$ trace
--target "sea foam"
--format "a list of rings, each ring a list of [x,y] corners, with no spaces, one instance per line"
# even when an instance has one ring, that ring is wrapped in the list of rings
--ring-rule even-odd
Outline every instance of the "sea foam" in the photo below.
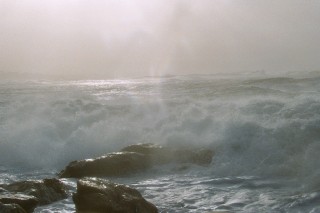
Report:
[[[320,148],[320,98],[319,77],[279,77],[255,76],[251,78],[211,76],[182,76],[176,77],[153,79],[146,78],[122,81],[24,82],[1,83],[0,101],[0,161],[2,165],[33,169],[40,168],[61,169],[72,160],[95,157],[109,152],[116,151],[127,145],[137,143],[153,143],[180,146],[196,146],[213,148],[216,154],[209,171],[216,176],[249,175],[297,178],[303,180],[307,187],[319,187],[318,175],[320,171],[316,162]]]

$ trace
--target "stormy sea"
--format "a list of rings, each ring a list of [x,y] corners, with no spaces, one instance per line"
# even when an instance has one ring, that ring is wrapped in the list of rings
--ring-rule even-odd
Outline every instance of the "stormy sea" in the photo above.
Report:
[[[268,74],[261,72],[256,73],[174,76],[113,80],[51,81],[40,80],[34,81],[0,81],[0,184],[7,184],[22,180],[37,180],[54,177],[71,161],[97,157],[107,153],[117,151],[126,146],[139,143],[207,148],[215,151],[210,165],[188,165],[181,169],[177,169],[177,165],[156,166],[146,171],[126,176],[107,178],[114,182],[125,184],[136,189],[161,212],[179,213],[220,211],[225,212],[320,212],[320,169],[319,165],[320,143],[320,72],[284,74]],[[70,178],[61,179],[69,188],[70,198],[47,205],[37,207],[34,212],[75,212],[75,206],[71,197],[76,187],[76,179]]]

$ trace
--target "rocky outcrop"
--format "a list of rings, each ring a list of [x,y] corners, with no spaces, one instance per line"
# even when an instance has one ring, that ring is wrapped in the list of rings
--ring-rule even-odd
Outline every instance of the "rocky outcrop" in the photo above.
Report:
[[[62,172],[58,175],[63,178],[71,178],[69,177],[79,178],[87,176],[119,176],[131,174],[140,171],[145,170],[151,166],[147,159],[145,155],[139,153],[131,152],[118,152],[114,153],[111,153],[101,157],[93,159],[89,159],[71,162]]]
[[[38,204],[39,203],[38,199],[33,196],[31,196],[20,194],[1,194],[0,197],[0,202],[3,204],[16,204],[20,206],[24,211],[28,213],[32,213]],[[19,209],[18,206],[14,205],[8,205],[3,207],[3,208],[10,209],[14,208],[15,209]]]
[[[77,185],[77,192],[73,195],[73,199],[76,207],[76,212],[87,213],[91,212],[98,213],[157,213],[158,211],[156,207],[152,204],[144,199],[140,193],[136,190],[125,185],[117,184],[109,182],[108,181],[96,178],[86,178],[78,180]]]
[[[194,149],[165,147],[158,145],[148,143],[146,144],[137,144],[128,146],[122,149],[121,152],[111,153],[98,158],[75,161],[72,162],[58,175],[63,178],[79,178],[87,176],[95,177],[104,176],[121,176],[143,171],[155,165],[171,163],[188,163],[202,165],[206,165],[211,163],[214,154],[212,150],[206,149]]]
[[[59,177],[66,178],[74,178],[108,176],[119,176],[128,175],[146,170],[153,166],[171,163],[178,163],[181,171],[185,170],[190,164],[205,165],[210,164],[214,155],[213,151],[209,149],[203,149],[168,147],[148,143],[146,144],[136,144],[125,147],[119,152],[110,153],[100,157],[92,159],[80,160],[71,162],[64,170],[59,173]],[[77,181],[77,192],[72,196],[78,213],[102,213],[106,212],[111,213],[154,213],[158,212],[157,208],[152,204],[145,200],[138,191],[127,186],[113,183],[101,179],[93,178],[84,178]],[[32,213],[37,205],[45,205],[68,197],[67,191],[65,185],[59,180],[54,178],[37,181],[22,181],[9,184],[4,184],[0,185],[0,213]]]
[[[4,204],[0,202],[0,212],[3,213],[27,213],[22,207],[17,204]]]
[[[39,181],[22,181],[13,183],[6,185],[2,185],[1,187],[11,193],[21,193],[25,195],[34,196],[38,201],[39,205],[44,205],[49,204],[53,202],[67,198],[67,191],[65,185],[60,181],[57,179],[54,178],[50,179],[46,179]]]

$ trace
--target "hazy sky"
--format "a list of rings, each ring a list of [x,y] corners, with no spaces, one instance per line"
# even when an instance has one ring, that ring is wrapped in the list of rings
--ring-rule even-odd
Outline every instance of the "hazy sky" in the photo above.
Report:
[[[0,72],[12,72],[37,73],[50,76],[55,75],[70,78],[117,78],[156,75],[248,71],[260,70],[273,71],[300,71],[320,70],[320,0],[314,0],[27,0],[0,0]],[[4,73],[0,77],[6,77]]]

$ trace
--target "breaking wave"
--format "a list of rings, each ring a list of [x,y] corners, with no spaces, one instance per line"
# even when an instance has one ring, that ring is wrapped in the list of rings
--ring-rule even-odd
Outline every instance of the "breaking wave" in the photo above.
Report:
[[[87,158],[118,150],[129,144],[149,142],[179,146],[201,146],[214,148],[216,154],[209,171],[216,176],[236,175],[240,176],[249,175],[297,178],[311,188],[320,187],[320,169],[317,162],[320,149],[320,77],[277,77],[255,76],[250,78],[211,76],[173,76],[168,78],[101,81],[35,82],[1,82],[0,87],[0,161],[2,165],[26,168],[47,168],[61,169],[71,160]]]

